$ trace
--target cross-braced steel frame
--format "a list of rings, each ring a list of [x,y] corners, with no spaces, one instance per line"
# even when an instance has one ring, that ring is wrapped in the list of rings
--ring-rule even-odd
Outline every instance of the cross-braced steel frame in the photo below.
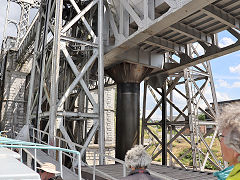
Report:
[[[172,165],[176,163],[185,169],[186,167],[181,161],[186,154],[190,152],[192,153],[193,169],[204,170],[208,160],[216,167],[220,169],[222,167],[218,160],[211,150],[217,134],[215,119],[218,112],[218,107],[215,89],[211,69],[210,62],[206,62],[199,65],[184,69],[183,71],[162,78],[162,83],[154,84],[148,81],[144,81],[144,91],[142,125],[142,133],[141,140],[144,145],[144,133],[146,133],[152,137],[151,145],[147,146],[151,149],[153,144],[155,146],[152,152],[152,158],[155,159],[162,153],[162,159],[167,162],[167,154],[169,154],[169,164]],[[192,147],[179,157],[173,153],[173,142],[179,138],[184,140]],[[156,105],[149,114],[146,113],[147,93],[150,93],[156,101]],[[188,48],[189,57],[198,57],[199,55],[197,48],[191,43]],[[161,113],[166,115],[160,120],[154,120],[152,117],[159,108]],[[173,54],[167,54],[166,56],[169,61],[165,63],[176,63],[176,58],[180,54],[173,56]],[[199,120],[199,116],[200,114],[204,115],[208,121]],[[155,130],[161,126],[166,128],[162,128],[162,135]],[[201,127],[208,127],[211,126],[211,128],[207,128],[207,131],[201,131]],[[211,140],[210,144],[206,143],[206,138],[210,138]],[[203,151],[203,148],[207,149],[207,153]],[[166,108],[170,109],[166,114]],[[182,99],[178,99],[180,95]],[[164,91],[164,84],[166,88]],[[164,94],[165,92],[165,99],[164,100]]]
[[[106,46],[104,66],[108,68],[119,62],[137,63],[153,69],[152,73],[146,82],[145,86],[142,130],[150,133],[157,143],[157,147],[153,154],[154,159],[164,149],[164,157],[168,153],[180,166],[185,167],[181,162],[181,157],[176,157],[171,150],[172,142],[180,136],[190,144],[193,157],[193,167],[203,169],[208,160],[218,167],[220,166],[211,151],[211,147],[216,135],[217,129],[213,130],[212,140],[210,144],[206,144],[205,137],[212,133],[210,130],[204,135],[199,129],[201,124],[215,125],[214,121],[217,113],[217,102],[212,77],[210,64],[205,61],[239,50],[240,45],[239,20],[234,14],[239,2],[235,0],[233,6],[230,0],[217,1],[213,0],[187,0],[177,1],[145,0],[141,1],[113,0],[106,1],[98,0],[42,0],[39,13],[19,44],[18,55],[19,60],[26,58],[29,54],[34,53],[29,89],[27,113],[27,123],[32,124],[39,129],[50,132],[49,140],[52,145],[56,145],[54,135],[62,136],[68,140],[68,147],[75,149],[73,141],[87,146],[99,127],[99,138],[100,152],[104,152],[103,99],[103,40]],[[149,126],[162,125],[162,122],[150,122],[149,120],[156,110],[163,108],[164,122],[163,127],[168,127],[170,139],[167,143],[166,128],[163,132],[163,143],[160,135],[153,132]],[[238,40],[227,47],[219,47],[214,34],[226,30]],[[146,101],[147,87],[153,95],[157,103],[152,112],[146,117]],[[89,91],[92,88],[98,87],[99,101],[94,101]],[[213,121],[205,122],[199,121],[197,117],[200,111]],[[174,101],[177,95],[183,98],[184,106],[180,106]],[[209,104],[209,100],[204,93],[210,89],[212,104]],[[89,121],[93,121],[92,129],[88,130],[85,125]],[[190,133],[189,139],[182,133],[188,128]],[[204,53],[200,53],[195,46],[197,44],[203,48]],[[200,147],[202,142],[207,149],[206,153]],[[88,104],[91,104],[92,112],[88,111]],[[28,16],[22,20],[24,26]],[[157,82],[151,82],[155,75]],[[176,131],[176,135],[172,137],[172,131]],[[103,22],[103,6],[105,6],[104,17]],[[183,117],[184,121],[179,121],[179,117]],[[163,144],[162,150],[157,148]],[[173,118],[174,110],[177,116]],[[157,98],[159,94],[163,100]],[[105,28],[103,34],[103,23]],[[43,135],[42,140],[46,140]],[[170,109],[168,114],[167,107]]]
[[[67,147],[74,150],[76,149],[75,145],[71,142],[76,142],[83,145],[80,153],[84,155],[85,149],[88,145],[97,131],[99,132],[99,145],[100,153],[104,154],[104,111],[103,107],[104,87],[103,46],[103,0],[85,1],[79,1],[71,0],[67,2],[62,0],[56,1],[52,0],[42,1],[39,17],[37,21],[34,55],[29,86],[29,92],[27,110],[27,124],[32,124],[39,129],[50,132],[49,143],[55,146],[57,145],[54,136],[63,136],[68,142]],[[98,81],[98,103],[94,100],[88,88],[91,77],[94,81]],[[90,121],[94,121],[92,126],[89,131],[85,125]],[[92,105],[92,112],[89,111],[88,104]],[[103,157],[100,157],[100,164],[103,164]],[[44,140],[45,137],[40,137]]]

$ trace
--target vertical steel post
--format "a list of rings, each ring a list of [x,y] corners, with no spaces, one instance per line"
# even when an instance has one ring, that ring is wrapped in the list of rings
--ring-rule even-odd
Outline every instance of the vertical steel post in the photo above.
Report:
[[[174,121],[173,120],[173,107],[171,103],[170,106],[170,110],[169,108],[170,112],[170,122]],[[169,128],[170,136],[169,140],[171,140],[173,135],[172,132],[173,132],[173,128],[171,124],[170,126],[170,130]],[[170,101],[173,102],[173,91],[171,91],[170,94]],[[172,162],[172,156],[170,156],[169,161],[169,166],[173,166],[172,165],[173,160]],[[172,150],[172,142],[169,146],[170,150],[171,152]],[[170,77],[170,81],[172,81],[172,77]]]
[[[39,20],[37,21],[39,21],[36,34],[36,38],[34,50],[34,55],[33,59],[30,79],[29,91],[28,96],[27,111],[26,116],[26,122],[29,126],[31,122],[32,104],[32,100],[34,85],[35,78],[36,64],[37,59],[38,55],[38,44],[40,35],[41,23],[41,16],[39,16]]]
[[[37,150],[38,149],[34,148],[34,170],[36,173],[37,169]]]
[[[98,96],[99,110],[99,148],[100,156],[99,154],[100,165],[103,165],[104,163],[104,159],[103,155],[105,152],[105,142],[104,135],[105,137],[104,124],[104,80],[104,54],[103,35],[103,0],[99,0],[98,7],[98,39],[99,47],[98,66],[98,87],[99,92]]]
[[[81,172],[81,154],[79,154],[77,155],[78,161],[78,179],[81,180],[82,179]]]
[[[167,165],[167,128],[166,124],[167,114],[167,101],[166,97],[167,99],[166,88],[166,80],[162,88],[162,165]]]
[[[95,172],[96,174],[96,152],[94,150],[94,156],[93,169],[93,180],[95,180],[96,176]]]
[[[146,108],[146,103],[147,89],[147,83],[148,82],[144,81],[144,90],[143,94],[144,92],[143,97],[143,106],[142,119],[141,134],[141,144],[144,145],[144,130],[146,126],[145,120]]]
[[[51,93],[50,102],[50,113],[49,122],[50,120],[49,129],[49,144],[55,146],[55,142],[54,137],[56,134],[56,116],[57,106],[56,104],[58,96],[58,87],[59,73],[60,53],[60,37],[62,26],[62,14],[63,4],[63,0],[58,0],[57,2],[56,0],[55,20],[54,36],[53,43],[53,55],[52,60],[51,79],[51,86],[50,95]]]
[[[62,152],[63,151],[59,150],[59,158],[60,170],[60,174],[63,179],[63,172],[62,159]],[[60,141],[59,144],[60,145]],[[59,147],[60,147],[61,146],[59,146]]]
[[[45,67],[46,51],[46,47],[45,47],[47,43],[48,30],[49,18],[51,7],[51,0],[48,0],[47,3],[46,16],[45,18],[44,33],[43,41],[42,50],[40,62],[40,74],[39,91],[38,103],[37,108],[36,118],[37,124],[37,129],[41,130],[40,129],[40,125],[41,119],[40,114],[42,111],[41,107],[42,103],[42,97],[43,87],[44,81]]]

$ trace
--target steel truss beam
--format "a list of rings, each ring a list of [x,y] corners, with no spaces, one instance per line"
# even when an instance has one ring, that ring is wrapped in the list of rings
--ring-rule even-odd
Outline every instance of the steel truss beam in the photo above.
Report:
[[[36,36],[30,83],[27,111],[27,122],[41,130],[48,131],[50,135],[48,143],[55,146],[56,144],[55,136],[63,136],[68,142],[67,147],[71,149],[76,149],[75,143],[80,143],[84,147],[80,150],[83,158],[86,149],[97,131],[99,132],[99,149],[100,153],[104,154],[104,149],[105,145],[104,138],[104,113],[103,108],[104,82],[103,49],[103,0],[97,0],[90,2],[83,8],[74,0],[69,1],[69,6],[73,6],[76,13],[69,16],[68,21],[63,21],[63,12],[67,7],[63,5],[63,0],[56,1],[48,0],[46,6],[42,6],[38,18],[32,26],[38,25],[37,29]],[[89,85],[89,75],[93,75],[98,77],[98,102],[94,99],[90,92]],[[83,27],[76,22],[81,20],[86,31],[84,35],[79,36],[78,34]],[[86,123],[92,122],[92,127],[89,129],[84,129]],[[88,19],[93,16],[97,17],[98,27],[94,26],[95,19]],[[99,160],[100,164],[105,163],[102,155]],[[88,48],[88,51],[78,51],[82,48]],[[92,110],[88,110],[88,104],[92,105]],[[90,69],[97,66],[97,72]],[[52,35],[52,40],[46,39]],[[77,52],[84,52],[83,56]],[[77,165],[73,159],[73,166]],[[39,82],[33,80],[38,78]],[[40,137],[44,140],[47,137]],[[31,37],[31,34],[25,35]],[[100,13],[97,16],[96,12]],[[98,10],[92,10],[93,8]],[[50,155],[55,156],[55,154]]]
[[[168,4],[170,8],[166,13],[155,19],[155,8],[154,5],[151,9],[151,13],[149,13],[149,9],[152,5],[150,1],[150,3],[144,3],[141,11],[136,12],[134,5],[122,0],[120,3],[119,7],[122,7],[124,14],[120,11],[114,14],[109,4],[106,5],[106,10],[109,15],[108,26],[110,27],[107,42],[110,42],[110,45],[105,55],[105,67],[113,63],[117,60],[116,57],[121,54],[127,49],[131,49],[138,44],[144,41],[160,32],[166,28],[172,26],[183,18],[193,13],[211,3],[215,1],[210,1],[185,1],[181,3],[170,3]],[[198,32],[197,37],[195,34],[193,38],[199,38],[208,42],[210,39],[207,35],[197,30],[193,31],[192,28],[189,32],[193,33]],[[133,32],[132,30],[131,23],[135,22],[137,26]],[[111,43],[109,38],[113,35],[115,39]],[[126,21],[123,19],[127,19],[127,17],[131,17],[132,21]],[[155,4],[155,6],[161,6],[161,4]],[[126,30],[120,30],[122,26]],[[114,16],[118,18],[113,18]],[[119,26],[116,25],[119,24]]]

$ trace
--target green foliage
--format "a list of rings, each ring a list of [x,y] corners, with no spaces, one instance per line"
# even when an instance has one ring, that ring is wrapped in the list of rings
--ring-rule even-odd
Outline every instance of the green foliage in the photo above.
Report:
[[[158,162],[162,162],[162,158],[160,157],[155,160]]]
[[[214,170],[218,170],[211,162],[207,161],[206,164],[205,168],[208,169]]]
[[[190,150],[187,154],[186,152],[188,151],[188,148],[184,149],[183,150],[183,151],[179,153],[179,157],[180,157],[184,154],[185,154],[181,161],[184,165],[188,166],[192,166],[193,164],[192,156],[192,152]],[[219,170],[209,161],[207,161],[206,164],[205,168],[207,169],[214,170]],[[213,153],[216,153],[217,151],[218,150],[213,150]],[[209,157],[212,159],[211,154]],[[204,150],[205,153],[208,151]],[[203,157],[202,158],[203,160]]]
[[[183,154],[184,156],[182,159],[182,163],[188,166],[192,166],[193,164],[192,156],[192,152],[190,150],[187,154],[188,148],[184,149],[183,150],[183,151],[179,153],[179,156],[180,158]]]
[[[205,115],[203,114],[199,114],[198,116],[198,120],[206,121],[205,120]]]

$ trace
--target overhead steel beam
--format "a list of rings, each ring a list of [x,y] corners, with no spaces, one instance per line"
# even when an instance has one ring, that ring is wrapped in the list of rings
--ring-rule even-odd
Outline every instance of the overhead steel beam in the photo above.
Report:
[[[146,26],[144,26],[128,37],[118,42],[113,46],[109,47],[106,50],[104,63],[105,67],[110,65],[116,61],[115,57],[121,54],[128,49],[129,49],[144,41],[153,35],[154,35],[176,23],[188,16],[208,5],[216,1],[216,0],[193,0],[187,3],[187,0],[185,3],[182,7],[177,8],[173,8],[166,13],[161,16],[153,21],[148,23]]]
[[[162,71],[156,72],[158,74],[173,74],[177,72],[179,72],[188,67],[196,65],[200,63],[205,62],[212,59],[229,54],[236,51],[240,50],[240,41],[238,40],[237,42],[233,44],[223,48],[218,48],[215,46],[211,46],[206,49],[207,53],[203,55],[196,58],[191,59],[191,61],[185,61],[185,63],[179,64],[178,65],[178,66],[168,69],[166,69]]]
[[[184,53],[185,51],[185,47],[181,45],[165,39],[161,37],[154,36],[150,38],[145,41],[145,43],[153,46],[156,46],[171,52],[175,51]]]
[[[211,36],[208,35],[203,32],[202,32],[198,30],[197,29],[185,24],[179,22],[175,24],[170,27],[171,29],[194,39],[197,40],[209,43],[211,44],[212,43],[212,39]]]
[[[230,27],[233,27],[239,30],[240,30],[240,20],[229,13],[228,13],[225,11],[212,4],[209,5],[202,9],[203,12],[209,16],[212,17],[217,20],[226,25]]]

